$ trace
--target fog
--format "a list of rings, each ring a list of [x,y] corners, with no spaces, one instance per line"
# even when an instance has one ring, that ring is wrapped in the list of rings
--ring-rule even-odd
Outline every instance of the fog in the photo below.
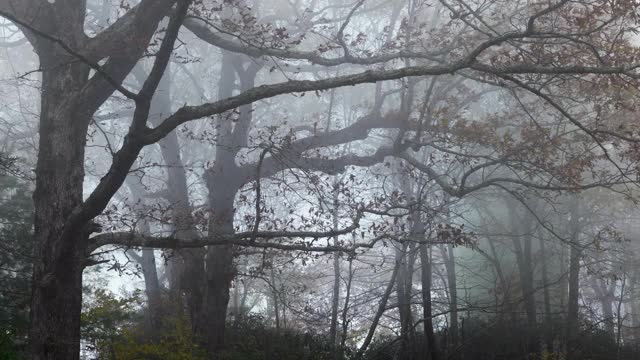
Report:
[[[0,359],[637,359],[640,351],[640,253],[638,78],[638,5],[635,1],[379,0],[0,0]]]

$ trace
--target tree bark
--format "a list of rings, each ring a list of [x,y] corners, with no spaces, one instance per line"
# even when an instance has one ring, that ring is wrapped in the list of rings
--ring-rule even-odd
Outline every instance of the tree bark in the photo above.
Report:
[[[68,55],[62,54],[56,45],[42,42],[38,49],[42,69],[42,85],[38,159],[36,167],[36,187],[34,191],[36,260],[34,267],[30,320],[30,353],[32,359],[78,359],[80,344],[80,318],[82,299],[82,275],[85,258],[85,249],[89,233],[88,227],[70,227],[67,223],[69,215],[81,204],[84,175],[84,159],[87,129],[91,113],[84,111],[75,98],[85,84],[89,73],[89,67],[81,63],[69,61]],[[62,30],[53,18],[47,21],[44,28],[52,32],[64,30],[74,33],[81,24],[70,21],[77,18],[84,19],[84,9],[81,5],[79,9],[69,9],[69,23]]]

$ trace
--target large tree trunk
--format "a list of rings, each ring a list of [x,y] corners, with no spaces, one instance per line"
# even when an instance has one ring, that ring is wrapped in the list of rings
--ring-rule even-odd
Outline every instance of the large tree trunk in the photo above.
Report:
[[[75,62],[68,62],[69,58],[61,54],[54,44],[41,44],[39,53],[42,69],[42,90],[36,186],[34,194],[36,259],[33,276],[30,321],[30,353],[32,359],[78,359],[80,343],[80,317],[82,301],[82,275],[85,259],[85,249],[89,232],[87,227],[79,223],[72,227],[67,223],[69,215],[82,203],[84,172],[84,159],[87,128],[91,114],[82,111],[74,98],[85,83],[89,73],[88,66]],[[79,15],[84,16],[84,9],[76,9],[69,16],[70,20]],[[49,24],[53,29],[57,25]]]
[[[209,192],[209,203],[211,210],[209,229],[210,236],[217,234],[231,234],[235,231],[234,226],[235,209],[234,204],[235,196],[239,189],[248,181],[253,180],[242,177],[235,161],[237,152],[248,143],[248,133],[252,118],[252,105],[246,105],[241,107],[238,121],[233,126],[233,122],[224,119],[218,125],[218,143],[216,147],[215,161],[214,166],[206,171],[205,177],[207,188]],[[214,246],[207,249],[206,262],[206,287],[204,313],[207,320],[206,327],[207,348],[214,357],[224,347],[225,322],[230,295],[231,284],[236,274],[234,259],[235,252],[233,246]],[[226,98],[231,96],[236,83],[234,74],[237,73],[240,80],[240,91],[254,87],[255,77],[259,68],[252,64],[245,69],[242,65],[242,58],[225,52],[222,59],[221,76],[219,84],[219,98]]]
[[[233,248],[230,246],[221,246],[210,250],[207,254],[207,285],[205,297],[205,306],[207,319],[206,326],[206,346],[208,351],[214,356],[220,352],[224,346],[225,327],[227,310],[230,297],[230,287],[235,274],[235,269],[233,261]]]
[[[109,72],[109,82],[99,73],[90,78],[90,67],[59,45],[37,34],[50,34],[68,49],[81,49],[87,42],[85,31],[86,0],[66,0],[51,2],[39,2],[34,14],[39,14],[22,22],[34,28],[22,30],[37,51],[42,72],[38,159],[36,167],[36,184],[33,197],[35,213],[34,221],[35,257],[32,286],[29,353],[31,359],[79,359],[80,341],[80,317],[82,302],[82,272],[86,262],[86,252],[90,233],[96,229],[90,221],[102,211],[124,180],[127,172],[143,145],[132,135],[127,137],[124,142],[126,149],[116,156],[117,165],[103,179],[87,201],[83,203],[84,160],[87,131],[92,115],[115,90],[110,82],[120,83],[141,57],[158,24],[174,3],[169,0],[146,1],[129,14],[130,35],[122,38],[126,42],[119,52],[111,54],[102,70]],[[147,103],[140,101],[136,109],[138,119],[145,120],[148,111]],[[87,57],[108,58],[100,55],[101,45],[88,50]],[[99,41],[109,42],[108,36]],[[144,14],[144,21],[140,20],[139,14]]]
[[[234,261],[234,249],[230,244],[223,246],[212,246],[208,248],[206,258],[206,287],[204,307],[206,322],[206,346],[209,352],[214,356],[223,349],[224,343],[225,325],[231,285],[236,273]],[[234,232],[233,224],[235,212],[234,203],[235,195],[238,189],[232,184],[240,184],[231,167],[224,167],[222,162],[217,164],[209,173],[207,180],[207,186],[209,190],[209,201],[211,205],[211,217],[209,227],[209,235],[214,236],[218,234],[229,234]]]
[[[215,162],[212,168],[206,171],[205,178],[209,195],[208,199],[211,213],[209,223],[209,237],[218,234],[232,234],[235,230],[233,225],[235,213],[234,202],[236,193],[244,181],[237,174],[238,167],[235,162],[236,148],[233,143],[232,136],[232,122],[223,120],[218,123],[218,135],[219,141],[216,147]],[[234,251],[232,246],[212,246],[207,249],[206,260],[206,286],[204,308],[206,322],[206,348],[214,358],[223,348],[227,310],[230,297],[230,287],[236,272],[234,262]],[[233,56],[224,52],[222,61],[221,74],[219,85],[219,98],[225,98],[231,96],[235,85],[235,71],[233,67]]]

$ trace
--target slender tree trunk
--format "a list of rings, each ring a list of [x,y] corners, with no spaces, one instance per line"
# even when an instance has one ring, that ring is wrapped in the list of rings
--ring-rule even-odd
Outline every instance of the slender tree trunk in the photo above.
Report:
[[[353,268],[353,259],[349,257],[348,266],[348,278],[346,286],[346,291],[342,313],[341,317],[342,327],[340,345],[338,351],[338,359],[343,359],[347,336],[348,331],[348,327],[349,321],[347,317],[348,313],[350,298],[352,283],[353,278],[355,274],[355,270]]]
[[[579,243],[577,243],[577,238],[574,238],[574,242],[570,246],[569,277],[569,285],[568,304],[566,336],[568,348],[569,351],[573,350],[573,345],[577,339],[579,327],[578,318],[578,314],[579,306],[578,302],[579,298],[579,283],[580,261],[582,250]]]
[[[485,253],[485,257],[494,265],[495,272],[497,276],[497,287],[498,291],[496,291],[496,310],[500,322],[504,321],[505,312],[506,313],[511,316],[512,323],[516,323],[515,315],[511,298],[511,287],[504,273],[496,247],[492,239],[488,237],[487,241],[490,247],[491,255]],[[502,298],[500,300],[497,293],[501,292]],[[502,311],[499,307],[503,307]]]
[[[173,251],[169,259],[169,267],[170,271],[172,300],[176,313],[182,313],[183,304],[182,293],[186,294],[186,303],[192,332],[197,339],[203,341],[205,337],[205,329],[203,309],[205,280],[204,261],[204,249],[180,249]],[[193,218],[189,197],[187,179],[183,162],[180,152],[180,144],[176,131],[172,132],[158,142],[167,170],[167,192],[165,197],[171,205],[171,210],[174,229],[177,236],[183,239],[190,239],[198,237]],[[168,67],[152,99],[149,120],[154,126],[158,126],[162,120],[172,113],[171,80],[170,71]],[[146,76],[138,67],[134,73],[139,82],[143,83]]]
[[[620,296],[618,303],[617,301],[616,312],[617,315],[616,320],[616,339],[617,355],[616,357],[618,360],[621,359],[621,353],[622,349],[621,345],[622,339],[622,330],[624,318],[621,314],[625,295],[625,290],[627,282],[627,276],[626,271],[623,274],[621,281]],[[615,292],[615,285],[613,288],[613,292]]]
[[[527,319],[532,331],[535,331],[537,327],[537,313],[535,296],[536,290],[534,284],[534,278],[532,262],[532,240],[531,236],[526,236],[524,239],[523,263],[522,270],[524,272],[521,276],[523,281],[523,285]]]
[[[147,297],[147,309],[146,320],[148,329],[144,331],[146,337],[154,341],[159,339],[162,331],[163,317],[162,301],[156,266],[154,251],[153,249],[143,249],[141,256],[131,250],[126,253],[140,264],[145,282],[145,294]]]
[[[253,282],[248,280],[246,280],[241,284],[243,285],[243,289],[242,294],[240,298],[240,307],[239,311],[240,311],[241,318],[245,318],[243,317],[250,312],[253,307],[253,306],[248,307],[250,306],[247,305],[247,301],[250,289],[253,287]]]
[[[528,235],[523,238],[524,246],[522,259],[522,265],[520,268],[521,273],[520,275],[524,299],[525,309],[527,316],[527,320],[529,335],[528,352],[536,354],[540,352],[540,347],[538,335],[537,313],[536,298],[536,289],[534,285],[534,279],[532,259],[532,244],[533,240],[531,236]],[[531,228],[527,228],[526,231],[529,232]],[[519,242],[519,238],[515,240]]]
[[[629,289],[628,294],[631,322],[631,328],[632,339],[635,341],[640,341],[640,308],[639,304],[640,298],[638,295],[637,285],[640,275],[640,271],[637,266],[632,269],[632,275],[629,280]]]
[[[458,308],[457,291],[457,282],[455,264],[455,257],[453,245],[449,244],[445,247],[441,247],[442,254],[445,261],[445,266],[447,278],[447,282],[449,291],[449,309],[450,313],[449,330],[449,338],[450,336],[449,347],[454,350],[458,347],[458,313],[457,306]],[[455,354],[451,355],[455,358]]]
[[[555,337],[554,334],[553,318],[551,312],[551,303],[549,287],[550,286],[548,276],[548,257],[551,254],[547,254],[545,241],[542,230],[539,230],[538,233],[540,249],[541,259],[543,290],[543,297],[545,316],[544,315],[545,323],[545,339],[546,351],[549,353],[553,353],[553,342]]]
[[[409,246],[409,259],[407,263],[406,279],[405,284],[405,298],[407,302],[406,306],[408,327],[407,331],[409,341],[412,346],[415,342],[416,329],[413,314],[412,308],[413,284],[413,278],[415,269],[415,265],[417,260],[419,250],[415,243]]]
[[[568,294],[567,304],[566,337],[565,344],[568,355],[571,355],[575,349],[579,333],[579,303],[580,283],[579,279],[580,275],[580,260],[582,256],[583,248],[580,239],[579,223],[580,209],[580,202],[578,198],[574,196],[569,201],[570,212],[569,231],[571,237],[569,259],[569,274],[568,285],[569,289]]]
[[[357,359],[361,359],[371,342],[376,329],[380,319],[384,313],[386,308],[386,305],[391,294],[392,293],[398,272],[401,265],[401,262],[396,261],[394,268],[386,288],[380,300],[376,314],[374,316],[373,321],[370,327],[366,337],[362,344],[358,350],[355,357]],[[406,242],[403,246],[403,250],[402,253],[406,253],[407,244],[406,246]]]
[[[615,335],[615,328],[614,323],[615,325],[613,310],[613,300],[607,293],[601,300],[602,307],[603,311],[604,323],[604,328],[606,333],[613,338]]]
[[[413,271],[418,249],[412,241],[408,246],[396,247],[395,252],[396,260],[400,265],[396,279],[396,288],[399,318],[400,318],[400,348],[398,354],[400,358],[412,359],[416,357],[418,349],[415,346],[415,329],[411,305],[413,282]],[[414,213],[406,224],[410,229],[409,239],[422,239],[424,233],[419,213]],[[406,114],[413,99],[413,89],[416,84],[410,83],[402,97],[401,107]],[[409,197],[413,197],[414,190],[406,177],[399,176],[397,180],[400,190]],[[398,174],[403,174],[400,161],[395,163],[399,171]]]
[[[233,313],[234,323],[238,323],[238,317],[240,304],[240,295],[239,290],[237,284],[233,287]]]
[[[329,335],[330,340],[335,346],[338,342],[337,332],[338,320],[338,311],[340,296],[340,261],[338,253],[333,253],[333,260],[334,280],[332,298],[332,307],[330,328]],[[337,245],[337,240],[335,242]]]
[[[407,289],[409,276],[409,261],[406,252],[412,252],[405,247],[397,248],[395,253],[396,261],[400,264],[397,276],[396,277],[396,290],[398,306],[398,310],[400,318],[401,336],[399,356],[403,358],[411,358],[410,352],[412,344],[411,332],[410,331],[413,325],[413,321],[411,311],[410,297],[408,296],[409,290]]]
[[[535,296],[534,298],[535,290],[533,284],[533,276],[531,266],[531,249],[530,238],[527,237],[524,241],[524,250],[518,237],[511,237],[512,241],[514,245],[518,267],[523,299],[527,318],[527,322],[532,329],[535,327],[537,315],[536,311]]]
[[[559,287],[559,299],[558,306],[561,310],[565,319],[566,319],[566,314],[567,308],[566,304],[569,285],[569,279],[567,259],[568,259],[567,248],[564,244],[560,244],[560,262],[559,266],[561,277],[558,285]]]
[[[427,245],[422,243],[420,247],[421,271],[422,287],[423,313],[424,329],[427,350],[424,355],[428,354],[427,359],[435,360],[439,360],[439,353],[433,327],[432,300],[431,298],[432,276],[432,263],[431,254]]]
[[[334,359],[338,359],[338,351],[337,346],[339,342],[337,335],[338,317],[338,312],[340,297],[340,254],[336,251],[333,255],[333,263],[334,279],[332,299],[332,307],[329,338],[333,347]],[[334,181],[332,218],[334,230],[338,225],[338,207],[339,185],[339,181]],[[334,245],[338,246],[338,241],[337,237],[333,239],[334,241]]]
[[[149,338],[153,340],[157,340],[162,330],[163,317],[161,293],[156,264],[155,254],[153,249],[144,248],[141,256],[133,250],[128,250],[127,254],[135,260],[141,267],[145,284],[145,293],[147,297],[148,311],[147,317]],[[145,191],[137,179],[129,177],[125,181],[129,188],[132,195],[132,205],[137,211],[139,207],[144,206]],[[151,230],[148,221],[143,218],[138,220],[137,230],[142,234],[147,235],[151,235]]]
[[[520,237],[516,236],[511,236],[517,263],[523,301],[527,318],[528,336],[528,342],[527,349],[528,353],[538,353],[540,349],[537,334],[537,313],[535,297],[535,292],[532,262],[532,240],[530,233],[532,230],[532,218],[528,216],[524,225],[520,225],[520,221],[517,210],[512,202],[509,202],[511,225],[511,231],[514,233],[525,232],[526,234],[521,241]]]
[[[280,332],[280,319],[279,302],[279,298],[277,288],[275,274],[272,266],[270,270],[271,292],[271,297],[273,302],[273,306],[275,319],[276,334]]]
[[[609,336],[614,337],[615,333],[614,326],[613,301],[614,301],[615,282],[612,282],[611,287],[606,284],[605,280],[601,279],[591,278],[591,285],[600,302],[603,315],[603,322],[605,331]]]
[[[281,306],[282,322],[282,326],[285,330],[286,329],[288,328],[287,317],[287,301],[288,301],[284,284],[280,284],[280,289],[279,293],[281,300],[282,308]]]

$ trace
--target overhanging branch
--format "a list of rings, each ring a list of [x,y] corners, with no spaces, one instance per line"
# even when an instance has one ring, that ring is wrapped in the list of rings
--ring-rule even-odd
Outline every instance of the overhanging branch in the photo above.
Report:
[[[344,228],[327,231],[254,231],[254,230],[229,234],[214,234],[210,236],[193,239],[180,239],[175,236],[159,237],[146,236],[132,232],[121,232],[100,234],[90,238],[89,253],[102,246],[111,245],[118,245],[130,247],[165,248],[169,249],[188,248],[195,248],[207,246],[235,245],[240,246],[266,248],[272,248],[286,250],[316,251],[353,251],[354,247],[326,246],[315,246],[311,244],[285,244],[274,242],[264,242],[264,240],[275,239],[281,239],[308,238],[315,239],[328,238],[348,234],[359,228],[363,210],[358,212],[351,225]],[[357,247],[372,247],[373,243],[357,244]]]

